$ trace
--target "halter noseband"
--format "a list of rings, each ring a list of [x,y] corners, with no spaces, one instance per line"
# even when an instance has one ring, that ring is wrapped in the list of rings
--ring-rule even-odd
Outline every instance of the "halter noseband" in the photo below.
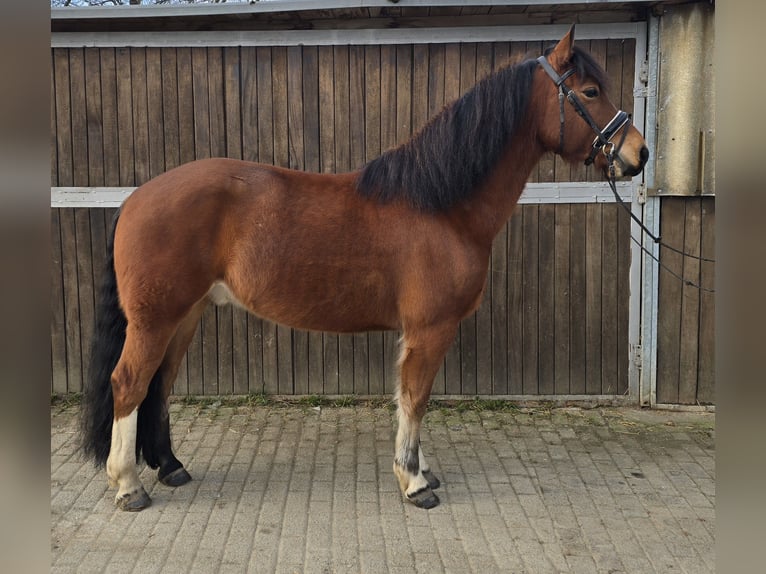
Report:
[[[563,75],[559,75],[550,64],[545,56],[540,56],[537,60],[542,67],[559,89],[560,125],[559,153],[563,152],[564,136],[564,97],[568,100],[575,110],[586,122],[596,134],[589,157],[585,161],[585,165],[589,165],[593,162],[598,151],[602,150],[611,165],[615,155],[621,148],[627,134],[627,128],[623,133],[620,143],[616,146],[610,141],[619,130],[631,122],[631,115],[620,109],[601,131],[597,125],[575,93],[564,84],[565,80],[575,73],[575,68],[568,69]]]

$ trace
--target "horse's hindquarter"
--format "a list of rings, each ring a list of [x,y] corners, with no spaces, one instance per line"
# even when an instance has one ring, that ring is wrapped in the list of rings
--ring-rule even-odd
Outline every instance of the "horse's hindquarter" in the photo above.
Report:
[[[362,197],[354,191],[355,174],[332,175],[307,173],[231,160],[196,162],[167,182],[158,177],[127,203],[119,227],[129,215],[133,239],[133,255],[154,245],[154,272],[186,300],[199,300],[217,280],[225,282],[237,300],[258,316],[295,328],[341,332],[402,328],[406,321],[426,322],[439,321],[441,314],[455,314],[454,305],[469,308],[478,295],[485,277],[476,280],[469,254],[461,253],[459,238],[453,237],[441,217],[421,214],[400,203],[382,204]]]

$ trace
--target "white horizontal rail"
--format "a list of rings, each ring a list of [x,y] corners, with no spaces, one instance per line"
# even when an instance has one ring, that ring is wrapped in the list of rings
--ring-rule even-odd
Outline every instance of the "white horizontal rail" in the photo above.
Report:
[[[51,34],[51,48],[103,47],[200,47],[332,45],[419,44],[440,43],[555,40],[563,36],[569,29],[569,25],[528,25],[524,26],[496,26],[345,30],[339,29],[317,30],[216,31],[140,32],[59,32]],[[645,23],[614,23],[610,24],[581,24],[577,26],[576,37],[580,39],[612,39],[639,38],[645,28]]]
[[[616,201],[606,182],[562,182],[558,183],[528,183],[518,203],[525,204],[604,203]],[[94,207],[119,207],[137,187],[51,187],[51,207],[57,208]],[[625,201],[630,202],[634,192],[634,182],[617,182],[617,190]]]

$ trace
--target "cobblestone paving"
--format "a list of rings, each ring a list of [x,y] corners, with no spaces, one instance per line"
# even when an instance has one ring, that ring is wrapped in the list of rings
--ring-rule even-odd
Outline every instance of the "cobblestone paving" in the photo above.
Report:
[[[138,514],[115,510],[104,472],[81,460],[76,447],[76,405],[51,407],[51,516],[52,572],[158,572],[403,573],[420,572],[587,573],[714,572],[714,415],[611,409],[521,409],[509,411],[434,409],[426,417],[422,442],[433,471],[442,481],[440,506],[427,512],[402,501],[392,469],[395,416],[389,408],[339,407],[187,405],[175,402],[170,410],[175,451],[195,480],[174,490],[157,482],[155,471],[144,467],[140,475],[154,505]]]

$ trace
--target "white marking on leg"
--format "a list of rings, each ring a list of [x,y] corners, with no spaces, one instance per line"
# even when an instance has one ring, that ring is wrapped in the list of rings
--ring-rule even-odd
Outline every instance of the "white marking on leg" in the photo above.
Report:
[[[135,450],[136,442],[138,409],[136,408],[131,414],[120,419],[115,419],[113,424],[110,451],[107,463],[107,473],[110,485],[118,485],[117,499],[123,495],[134,491],[142,486],[138,474],[136,466],[136,455]]]
[[[402,396],[397,391],[397,398],[399,402],[398,415],[398,427],[396,441],[396,454],[394,462],[394,471],[399,481],[401,490],[407,495],[415,493],[429,486],[423,475],[420,463],[421,458],[419,444],[419,427],[413,423],[402,406]]]
[[[421,473],[430,471],[430,467],[426,461],[423,452],[422,444],[420,444],[418,452],[419,456],[419,466]]]

